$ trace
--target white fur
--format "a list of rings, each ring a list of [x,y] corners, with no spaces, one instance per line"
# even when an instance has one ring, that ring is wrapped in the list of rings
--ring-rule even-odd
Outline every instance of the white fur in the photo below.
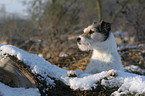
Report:
[[[109,38],[105,41],[100,43],[99,41],[98,44],[95,44],[94,47],[92,56],[90,60],[90,64],[89,62],[88,66],[84,72],[87,73],[95,73],[103,71],[107,71],[113,69],[123,71],[123,67],[122,65],[121,58],[117,51],[117,47],[115,39],[112,33],[111,32]]]
[[[114,36],[112,32],[110,32],[108,39],[105,41],[99,41],[98,37],[102,37],[101,34],[96,32],[97,33],[91,34],[94,36],[89,36],[92,38],[90,39],[83,36],[84,35],[78,36],[81,38],[81,42],[78,43],[79,48],[84,51],[89,50],[93,50],[93,53],[89,63],[88,66],[84,72],[85,73],[93,74],[96,73],[103,71],[106,71],[114,69],[114,70],[118,70],[123,71],[123,66],[121,60],[121,58],[117,50],[117,47],[116,42]],[[79,70],[81,69],[77,70],[73,72],[76,72],[76,74],[80,74],[83,72]],[[87,29],[85,29],[84,32],[85,33]],[[80,73],[77,73],[78,72]]]

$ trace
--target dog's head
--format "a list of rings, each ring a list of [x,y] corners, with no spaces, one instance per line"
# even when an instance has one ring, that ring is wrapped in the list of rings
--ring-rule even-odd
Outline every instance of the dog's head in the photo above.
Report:
[[[77,43],[80,49],[84,51],[91,50],[97,47],[98,47],[103,44],[103,42],[107,41],[107,40],[109,37],[111,28],[111,24],[106,22],[102,20],[100,23],[95,22],[91,25],[84,29],[84,33],[77,38]]]

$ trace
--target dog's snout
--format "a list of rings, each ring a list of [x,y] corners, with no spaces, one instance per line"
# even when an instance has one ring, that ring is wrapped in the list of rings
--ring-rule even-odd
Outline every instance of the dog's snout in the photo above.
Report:
[[[77,42],[80,42],[81,38],[79,36],[77,39]]]

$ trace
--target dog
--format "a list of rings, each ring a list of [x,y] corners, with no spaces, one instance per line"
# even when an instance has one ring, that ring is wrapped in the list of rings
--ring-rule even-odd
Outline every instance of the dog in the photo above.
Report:
[[[70,71],[68,72],[68,76],[78,76],[83,73],[94,74],[97,73],[104,71],[108,71],[108,74],[111,75],[115,75],[117,74],[115,70],[118,70],[123,71],[123,66],[121,60],[121,58],[117,50],[117,46],[115,38],[112,32],[111,31],[111,24],[102,20],[103,21],[99,22],[100,23],[95,22],[91,25],[84,29],[84,33],[77,38],[77,44],[80,50],[81,49],[83,51],[93,50],[93,52],[89,63],[85,71],[83,72],[83,71],[79,69],[74,71]]]

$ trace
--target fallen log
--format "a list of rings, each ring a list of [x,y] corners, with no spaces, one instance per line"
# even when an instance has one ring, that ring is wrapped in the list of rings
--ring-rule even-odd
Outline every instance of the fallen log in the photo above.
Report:
[[[32,74],[27,70],[23,67],[22,67],[17,63],[19,62],[17,62],[10,57],[11,56],[7,56],[5,57],[0,59],[0,82],[2,82],[7,85],[13,87],[18,87],[31,88],[35,88],[36,86],[35,79],[34,79]]]

